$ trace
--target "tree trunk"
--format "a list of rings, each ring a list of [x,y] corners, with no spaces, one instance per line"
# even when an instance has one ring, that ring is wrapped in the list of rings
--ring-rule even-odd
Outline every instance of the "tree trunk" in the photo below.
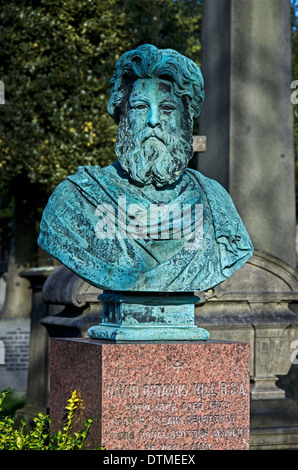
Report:
[[[37,233],[36,229],[37,219],[37,211],[38,197],[35,193],[33,185],[23,184],[19,184],[21,179],[16,184],[17,188],[15,192],[14,201],[14,210],[12,228],[12,235],[8,266],[6,295],[4,304],[1,313],[3,318],[26,318],[30,317],[32,298],[32,294],[29,280],[21,277],[20,274],[23,270],[32,267],[36,258],[37,248]]]

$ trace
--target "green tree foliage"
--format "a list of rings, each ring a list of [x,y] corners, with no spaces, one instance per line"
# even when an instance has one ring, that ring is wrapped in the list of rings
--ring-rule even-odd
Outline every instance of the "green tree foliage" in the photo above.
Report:
[[[201,18],[201,2],[189,0],[138,0],[134,1],[104,0],[97,1],[83,0],[43,0],[37,1],[11,0],[1,7],[0,20],[0,77],[5,84],[6,104],[1,106],[0,135],[0,161],[2,182],[12,190],[18,175],[32,183],[36,183],[50,191],[69,174],[75,172],[79,165],[94,164],[106,165],[115,160],[114,151],[116,128],[106,109],[109,92],[109,82],[116,61],[122,53],[143,43],[149,42],[161,47],[172,47],[189,56],[198,62],[200,57],[199,35]]]
[[[96,165],[105,166],[115,161],[114,148],[116,140],[116,126],[106,110],[109,93],[109,83],[115,63],[122,53],[144,43],[153,43],[158,47],[175,49],[200,63],[200,48],[201,2],[196,0],[58,0],[11,0],[2,3],[0,11],[0,78],[5,84],[5,105],[0,105],[0,176],[1,180],[0,197],[0,241],[8,238],[6,227],[10,219],[4,209],[11,203],[13,215],[6,301],[2,311],[5,316],[29,315],[30,305],[28,284],[18,274],[33,264],[37,246],[36,242],[39,217],[48,197],[55,187],[70,174],[75,173],[79,165]]]

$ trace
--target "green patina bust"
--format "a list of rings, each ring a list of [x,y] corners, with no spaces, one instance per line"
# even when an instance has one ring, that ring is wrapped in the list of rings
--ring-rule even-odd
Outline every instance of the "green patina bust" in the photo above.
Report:
[[[194,331],[193,318],[182,316],[194,302],[193,293],[211,288],[228,278],[252,256],[253,248],[246,230],[229,195],[218,183],[187,167],[193,155],[193,122],[199,115],[204,98],[203,78],[199,67],[189,59],[170,49],[160,50],[151,45],[145,45],[124,54],[117,62],[111,84],[111,94],[107,110],[118,125],[117,138],[115,150],[118,160],[108,167],[90,166],[81,167],[58,186],[50,198],[44,211],[40,226],[39,245],[86,281],[104,290],[103,299],[106,303],[105,323],[89,332],[91,337],[115,339],[123,327],[139,329],[139,339],[156,339],[152,331],[164,323],[170,323],[176,332],[184,326]],[[207,334],[172,338],[165,335],[167,339],[207,339]],[[131,338],[128,333],[124,340],[136,339],[134,331]],[[161,312],[167,312],[167,320]],[[144,334],[144,322],[148,330]]]

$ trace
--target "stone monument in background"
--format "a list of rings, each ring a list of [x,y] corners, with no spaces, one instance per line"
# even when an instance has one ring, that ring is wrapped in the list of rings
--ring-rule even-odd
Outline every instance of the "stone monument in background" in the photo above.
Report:
[[[290,3],[282,0],[263,1],[253,0],[224,0],[219,4],[215,0],[207,1],[203,8],[202,67],[206,84],[206,98],[200,120],[200,133],[207,136],[208,145],[205,153],[199,158],[198,170],[222,184],[231,196],[250,234],[255,248],[270,253],[296,268],[296,235],[293,111],[290,99],[292,78],[291,61],[291,36]]]
[[[294,341],[298,338],[297,325],[298,278],[296,266],[295,231],[296,222],[295,203],[293,110],[290,99],[292,78],[291,61],[291,4],[282,0],[259,1],[229,0],[207,0],[203,5],[202,68],[205,80],[206,98],[200,119],[200,132],[207,137],[207,152],[199,155],[198,169],[224,186],[231,196],[250,234],[255,250],[254,255],[243,268],[231,278],[202,296],[196,310],[196,320],[210,332],[212,338],[230,339],[249,342],[251,347],[251,449],[298,448],[297,365],[292,363]]]
[[[50,410],[53,427],[58,426],[63,414],[63,405],[72,385],[82,394],[87,411],[94,413],[95,423],[90,445],[103,445],[110,449],[247,449],[249,433],[248,345],[243,343],[208,342],[209,332],[194,323],[195,303],[200,302],[195,292],[208,290],[228,279],[252,257],[254,247],[230,196],[220,184],[187,167],[193,155],[193,122],[199,115],[204,98],[204,84],[201,72],[197,65],[177,52],[169,49],[160,50],[151,45],[144,45],[126,53],[118,60],[111,82],[111,95],[107,109],[118,125],[116,149],[117,162],[107,167],[81,167],[58,186],[50,198],[42,217],[38,242],[41,247],[90,284],[104,290],[100,298],[103,303],[102,322],[88,329],[89,339],[51,339],[51,377]]]

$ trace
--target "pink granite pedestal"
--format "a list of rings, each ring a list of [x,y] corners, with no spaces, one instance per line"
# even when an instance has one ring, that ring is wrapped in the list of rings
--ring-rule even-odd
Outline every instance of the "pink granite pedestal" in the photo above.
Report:
[[[83,418],[94,418],[86,444],[86,448],[97,448],[102,445],[108,450],[245,450],[249,448],[249,345],[245,343],[210,341],[203,342],[125,343],[118,343],[80,338],[51,339],[50,364],[50,415],[52,422],[52,432],[62,429],[66,403],[74,389],[81,393],[85,406]]]

